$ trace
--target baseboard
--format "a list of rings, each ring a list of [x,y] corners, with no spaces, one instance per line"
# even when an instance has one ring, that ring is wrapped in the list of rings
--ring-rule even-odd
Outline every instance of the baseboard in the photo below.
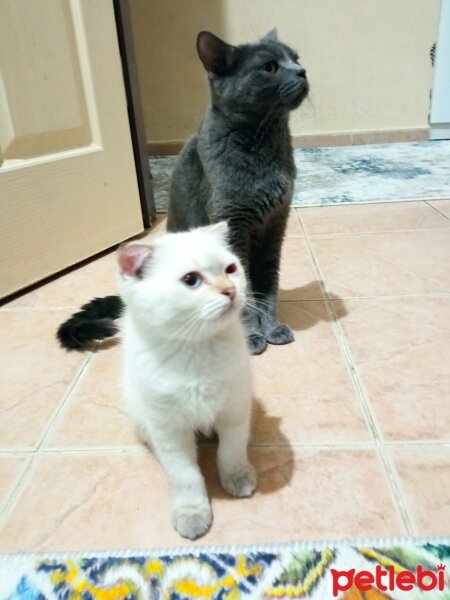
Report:
[[[147,151],[150,156],[156,156],[177,155],[182,148],[186,140],[171,140],[169,141],[147,142]]]
[[[446,140],[450,139],[450,123],[431,123],[430,128],[430,140],[437,140],[444,139]]]
[[[330,133],[308,134],[293,135],[292,140],[295,148],[312,147],[322,147],[345,146],[381,143],[409,142],[414,141],[424,141],[429,139],[429,127],[406,129],[362,131]],[[148,154],[152,156],[163,155],[174,155],[178,154],[184,144],[185,140],[169,140],[171,141],[147,142],[147,146]]]
[[[318,134],[296,135],[292,136],[293,144],[295,148],[310,147],[322,147],[345,146],[382,143],[408,142],[417,141],[424,141],[429,139],[429,127],[424,128],[406,129],[345,132],[326,134]]]

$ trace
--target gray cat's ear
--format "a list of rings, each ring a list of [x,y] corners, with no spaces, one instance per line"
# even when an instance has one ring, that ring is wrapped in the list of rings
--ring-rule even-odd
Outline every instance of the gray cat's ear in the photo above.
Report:
[[[136,243],[132,243],[119,248],[118,261],[121,274],[133,277],[137,279],[141,279],[144,273],[144,269],[154,256],[154,248],[148,244]]]
[[[261,39],[265,40],[269,40],[278,41],[278,33],[277,28],[273,28]]]
[[[198,34],[197,41],[197,52],[207,72],[215,74],[219,76],[225,74],[228,69],[231,65],[235,47],[228,44],[210,32],[202,31]]]
[[[225,221],[221,221],[219,222],[202,228],[204,231],[215,236],[221,241],[225,243],[229,242],[228,241],[229,229],[228,223]]]

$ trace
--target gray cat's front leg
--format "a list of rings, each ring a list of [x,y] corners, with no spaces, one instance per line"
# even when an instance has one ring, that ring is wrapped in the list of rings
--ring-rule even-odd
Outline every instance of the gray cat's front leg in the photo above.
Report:
[[[252,282],[255,305],[260,308],[261,330],[268,343],[279,345],[290,343],[294,340],[294,334],[289,325],[278,322],[277,310],[279,275],[282,245],[287,218],[287,214],[281,214],[274,221],[265,233],[264,238],[256,253],[252,258]]]
[[[260,310],[254,307],[254,299],[253,294],[249,290],[247,304],[242,313],[242,320],[246,333],[249,350],[252,355],[257,355],[263,353],[267,347],[267,341],[262,329],[260,314],[257,312]]]
[[[247,276],[247,302],[242,314],[242,320],[246,333],[248,347],[251,354],[256,355],[263,353],[267,347],[267,342],[262,323],[265,316],[255,298],[251,283],[250,272],[250,267],[247,259],[242,260]]]
[[[279,322],[277,316],[277,293],[266,297],[269,307],[264,325],[265,336],[268,343],[276,345],[283,345],[292,342],[295,338],[292,329],[286,324]]]
[[[219,220],[227,220],[230,228],[229,241],[231,248],[240,259],[246,273],[247,283],[247,303],[242,313],[242,321],[245,329],[249,350],[252,355],[260,354],[266,350],[267,346],[267,341],[262,327],[261,318],[262,314],[257,302],[254,301],[254,296],[252,288],[251,273],[251,266],[249,262],[250,249],[249,232],[251,227],[234,218],[227,218],[227,216],[214,214],[211,218],[211,222],[215,222]]]

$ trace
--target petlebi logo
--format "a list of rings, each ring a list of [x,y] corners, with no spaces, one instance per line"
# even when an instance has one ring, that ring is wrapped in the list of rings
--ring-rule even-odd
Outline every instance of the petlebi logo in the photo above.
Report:
[[[369,591],[374,587],[381,591],[410,591],[416,588],[425,591],[444,591],[445,587],[445,565],[441,564],[437,566],[436,571],[425,570],[420,564],[415,571],[404,570],[397,573],[392,565],[385,570],[379,565],[376,566],[375,573],[366,570],[358,571],[352,569],[345,571],[341,571],[334,569],[330,569],[332,575],[333,587],[333,596],[337,597],[339,593],[347,591],[354,587],[361,591]]]

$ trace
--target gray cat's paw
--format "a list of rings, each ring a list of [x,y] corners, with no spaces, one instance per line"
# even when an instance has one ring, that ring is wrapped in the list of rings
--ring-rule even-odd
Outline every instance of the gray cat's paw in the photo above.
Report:
[[[271,344],[280,345],[287,344],[295,340],[294,334],[292,330],[288,325],[280,323],[273,329],[267,334],[266,338],[267,342]]]
[[[209,505],[202,505],[200,506],[182,506],[174,510],[172,516],[172,522],[175,529],[182,537],[193,540],[205,535],[211,526],[212,518],[212,513]]]
[[[250,334],[247,338],[248,347],[251,355],[256,355],[261,354],[266,350],[267,346],[267,342],[264,336],[260,334]]]
[[[256,488],[257,484],[257,476],[254,467],[248,463],[246,466],[231,474],[224,473],[220,473],[220,479],[223,489],[229,494],[235,497],[248,497],[252,495]]]

